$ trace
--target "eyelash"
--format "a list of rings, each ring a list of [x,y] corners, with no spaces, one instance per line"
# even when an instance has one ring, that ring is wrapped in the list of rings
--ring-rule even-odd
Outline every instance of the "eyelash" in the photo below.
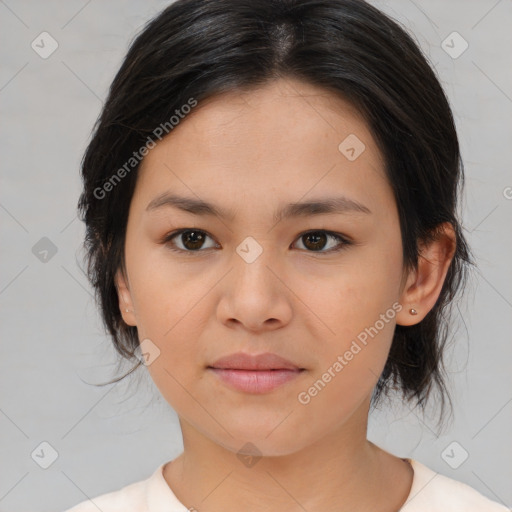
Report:
[[[301,249],[301,250],[315,254],[330,254],[339,252],[347,248],[347,246],[353,245],[353,242],[349,240],[341,234],[326,230],[310,230],[300,234],[297,238],[297,240],[309,234],[314,234],[323,233],[330,237],[337,239],[341,244],[337,247],[326,251],[322,250],[316,251]],[[162,239],[161,243],[165,244],[169,249],[169,250],[183,254],[184,253],[192,255],[193,254],[197,254],[213,248],[199,249],[194,251],[181,249],[179,248],[173,247],[172,239],[184,233],[192,231],[203,234],[213,239],[213,238],[208,232],[194,228],[182,228],[184,229],[176,230],[168,234]]]

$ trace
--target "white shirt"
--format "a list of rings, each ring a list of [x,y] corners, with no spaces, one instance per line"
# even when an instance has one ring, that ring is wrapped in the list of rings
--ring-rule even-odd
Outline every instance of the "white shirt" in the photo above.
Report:
[[[412,486],[409,495],[399,512],[511,512],[509,508],[489,499],[468,485],[437,473],[414,459],[407,458],[414,471]],[[164,478],[163,473],[164,463],[147,479],[126,486],[119,490],[105,494],[91,500],[84,501],[64,512],[123,512],[189,512],[188,508],[178,500]]]

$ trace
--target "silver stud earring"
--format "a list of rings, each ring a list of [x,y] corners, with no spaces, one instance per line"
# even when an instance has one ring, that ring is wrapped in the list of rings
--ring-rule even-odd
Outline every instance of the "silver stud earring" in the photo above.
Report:
[[[414,309],[412,307],[409,311],[410,314],[412,315],[416,315],[419,313]]]
[[[129,309],[124,310],[127,312],[129,312]]]

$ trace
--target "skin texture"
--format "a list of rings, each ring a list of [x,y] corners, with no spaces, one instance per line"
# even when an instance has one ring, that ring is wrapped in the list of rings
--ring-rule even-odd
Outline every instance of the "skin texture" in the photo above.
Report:
[[[382,156],[365,122],[350,104],[322,89],[290,79],[280,79],[257,90],[223,94],[200,104],[143,159],[129,215],[125,248],[127,275],[116,274],[120,308],[125,322],[138,328],[139,340],[149,338],[161,353],[147,368],[160,391],[179,416],[184,445],[184,454],[165,466],[164,477],[181,502],[200,511],[235,511],[243,504],[244,511],[399,510],[409,493],[413,475],[411,466],[365,439],[371,393],[385,364],[396,323],[407,326],[421,321],[437,301],[454,249],[454,234],[449,223],[437,241],[424,248],[416,271],[404,272],[398,213],[391,188],[385,176]],[[266,394],[246,394],[225,385],[206,367],[220,357],[239,351],[255,354],[273,352],[306,369],[297,378]],[[348,212],[274,220],[273,213],[281,204],[343,195],[364,204],[372,213]],[[397,302],[404,307],[305,405],[296,399],[326,372],[364,329],[374,325]],[[170,206],[146,212],[149,202],[164,191],[204,200],[234,212],[233,220],[188,213]],[[327,230],[341,234],[353,242],[338,252],[326,252],[340,243],[328,236],[318,249],[302,235],[309,230]],[[181,228],[194,228],[208,234],[197,250],[179,235],[173,239],[175,246],[190,253],[171,251],[171,242],[162,242],[166,235]],[[365,143],[365,150],[352,162],[337,147],[351,133]],[[263,250],[254,262],[247,263],[236,249],[250,235]],[[250,467],[236,455],[251,452],[246,443],[256,447],[261,457]],[[410,316],[409,309],[416,308],[418,315]]]

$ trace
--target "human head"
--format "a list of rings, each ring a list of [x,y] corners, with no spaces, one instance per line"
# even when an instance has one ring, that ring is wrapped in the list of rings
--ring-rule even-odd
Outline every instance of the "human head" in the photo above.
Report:
[[[206,104],[224,94],[255,91],[282,77],[320,88],[350,104],[364,120],[384,160],[385,172],[395,199],[401,235],[404,273],[417,267],[421,246],[436,239],[439,226],[450,222],[456,239],[455,252],[438,298],[431,309],[407,325],[397,325],[387,360],[373,396],[373,404],[395,387],[422,406],[435,386],[441,391],[442,409],[446,394],[442,365],[442,350],[447,337],[446,325],[448,308],[462,282],[469,255],[456,213],[458,190],[463,180],[458,142],[450,107],[440,84],[415,43],[398,24],[370,5],[359,0],[277,1],[222,0],[209,2],[178,0],[148,24],[133,43],[114,81],[82,163],[84,189],[78,205],[87,227],[86,240],[89,277],[96,291],[104,322],[120,355],[130,359],[140,341],[136,326],[125,323],[120,310],[115,277],[120,268],[125,270],[125,243],[128,214],[136,186],[140,162],[136,162],[120,177],[119,170],[151,139],[158,144],[154,129],[175,124],[168,137],[176,136],[188,121],[183,105],[191,106],[190,118]]]

